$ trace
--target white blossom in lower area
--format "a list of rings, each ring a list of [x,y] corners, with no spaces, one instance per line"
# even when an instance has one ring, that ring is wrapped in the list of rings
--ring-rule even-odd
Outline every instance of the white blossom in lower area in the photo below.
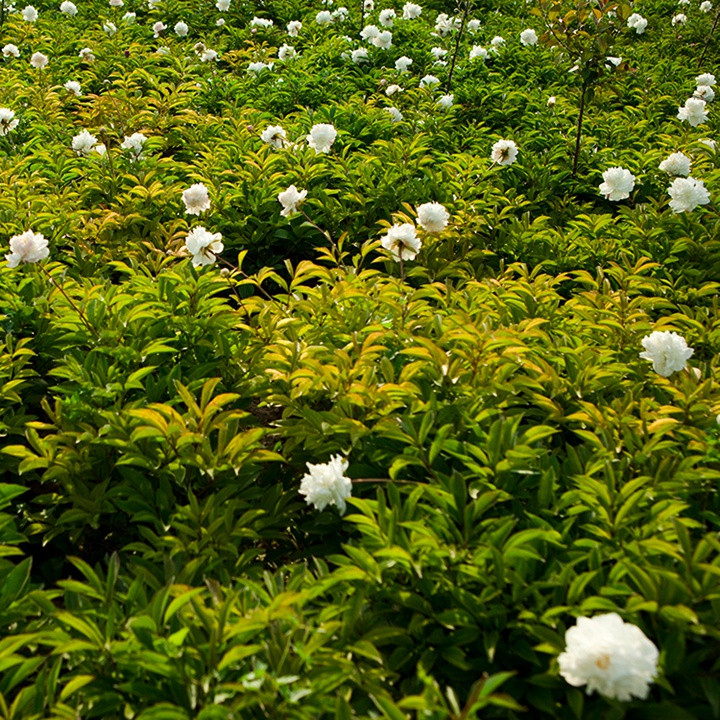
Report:
[[[275,126],[269,125],[261,134],[261,139],[265,142],[277,148],[281,148],[286,144],[287,138],[285,130],[280,126]]]
[[[454,100],[454,94],[446,94],[437,99],[436,105],[442,109],[448,109],[453,106]]]
[[[305,498],[306,502],[313,505],[316,509],[321,511],[330,505],[334,505],[341,516],[346,510],[346,500],[351,496],[352,484],[350,479],[344,474],[348,467],[349,463],[339,455],[331,456],[329,463],[319,464],[307,463],[308,472],[302,477],[299,491]]]
[[[69,80],[64,83],[63,87],[69,92],[73,94],[74,96],[79,97],[82,95],[81,86],[79,82],[73,80]]]
[[[610,613],[592,618],[578,617],[577,624],[565,633],[566,649],[558,658],[560,674],[570,685],[577,687],[586,686],[586,692],[590,694],[595,691],[609,699],[628,701],[634,697],[644,699],[648,696],[650,686],[657,674],[658,649],[637,626],[624,622],[618,614]]]
[[[27,230],[25,233],[11,237],[9,242],[10,248],[10,253],[5,256],[8,263],[8,267],[12,268],[16,267],[21,263],[35,263],[48,257],[49,253],[47,240],[41,233],[35,233],[31,230]]]
[[[229,10],[230,6],[230,0],[217,0],[216,4],[216,8],[220,11],[222,12],[226,12]]]
[[[532,46],[536,45],[538,41],[538,37],[536,31],[533,29],[525,29],[520,35],[520,40],[523,46]]]
[[[496,164],[503,166],[511,165],[517,159],[518,149],[515,141],[502,139],[493,144],[491,155],[491,160]]]
[[[440,80],[436,76],[428,74],[423,77],[420,81],[420,87],[424,87],[427,88],[436,85],[440,84]]]
[[[392,32],[386,30],[379,33],[376,37],[371,40],[372,44],[380,48],[385,50],[389,49],[392,45]]]
[[[199,215],[210,208],[210,201],[208,189],[203,183],[196,183],[182,193],[182,199],[185,205],[185,210],[187,214],[192,214]]]
[[[20,56],[20,52],[18,48],[15,44],[9,43],[2,47],[2,53],[5,58],[14,57],[16,58]]]
[[[636,34],[643,34],[647,28],[648,20],[638,13],[633,13],[628,17],[627,24],[628,28],[635,30]]]
[[[470,60],[480,59],[484,61],[488,59],[489,55],[488,51],[483,47],[478,45],[474,45],[471,49],[469,56]]]
[[[302,22],[297,20],[288,23],[286,27],[288,35],[292,37],[296,37],[299,33],[302,28]]]
[[[396,224],[391,227],[381,241],[382,246],[393,254],[396,261],[403,260],[414,260],[421,247],[421,242],[416,233],[415,226],[409,223]]]
[[[706,102],[701,99],[692,97],[686,100],[684,106],[678,109],[677,118],[684,122],[687,121],[693,128],[706,122],[708,118],[706,110]]]
[[[38,13],[36,9],[32,5],[28,5],[23,9],[21,13],[23,18],[26,22],[35,22],[38,17]]]
[[[635,182],[635,176],[627,169],[620,167],[611,167],[603,173],[603,181],[599,187],[600,193],[607,199],[611,201],[617,201],[629,198],[630,194],[634,188]]]
[[[285,62],[290,61],[296,59],[299,55],[293,45],[283,44],[278,50],[278,60]]]
[[[447,226],[450,216],[446,208],[441,204],[437,202],[430,202],[419,205],[416,209],[418,223],[426,232],[433,233],[441,233]]]
[[[191,230],[186,237],[185,245],[188,251],[191,255],[191,259],[194,266],[198,266],[211,265],[215,263],[216,256],[223,251],[224,247],[221,233],[211,233],[201,226],[198,226]]]
[[[296,186],[293,184],[284,191],[278,194],[278,200],[283,207],[280,215],[287,217],[297,212],[300,204],[307,196],[307,190],[298,190]]]
[[[105,33],[112,37],[116,34],[117,30],[117,26],[113,22],[109,21],[103,23],[102,28]]]
[[[659,164],[659,169],[667,174],[677,176],[688,176],[691,171],[691,159],[682,152],[674,152]]]
[[[82,130],[79,134],[73,137],[71,145],[73,150],[79,155],[88,155],[94,148],[97,143],[97,138],[87,130]]]
[[[708,191],[705,187],[703,181],[697,180],[691,177],[685,178],[681,177],[675,179],[668,189],[668,193],[671,197],[670,206],[674,213],[691,212],[700,205],[708,204],[710,201],[710,196]]]
[[[652,362],[654,371],[663,377],[668,377],[675,372],[679,372],[685,369],[687,361],[694,353],[693,349],[688,347],[686,340],[677,333],[669,331],[655,331],[641,340],[644,350],[639,354],[640,358]]]
[[[700,11],[705,13],[709,13],[712,9],[712,4],[709,0],[705,0],[700,4],[699,9]]]
[[[692,96],[703,100],[707,103],[713,101],[715,97],[715,93],[712,87],[707,85],[698,85]]]
[[[393,27],[396,14],[392,8],[388,8],[381,11],[379,15],[379,20],[380,24],[384,27]]]
[[[30,62],[32,66],[38,69],[43,69],[47,65],[49,60],[47,56],[40,52],[36,52],[30,57]]]
[[[413,63],[412,59],[406,56],[402,56],[395,61],[395,67],[397,71],[403,73],[408,72],[409,66]]]
[[[354,64],[361,64],[369,61],[369,54],[367,49],[363,47],[356,49],[352,51],[350,55],[351,59]]]
[[[391,115],[393,122],[400,122],[403,120],[403,116],[401,112],[398,108],[394,107],[388,107],[384,109]]]
[[[96,59],[94,54],[92,50],[86,47],[80,50],[78,54],[79,58],[87,62],[92,62]]]
[[[716,83],[716,79],[714,74],[708,73],[704,73],[696,76],[696,86],[714,86]]]
[[[687,16],[683,13],[679,13],[673,17],[671,21],[672,26],[681,25],[685,25],[687,21]]]
[[[15,112],[8,108],[0,108],[0,136],[4,136],[15,129],[18,125],[19,121],[15,116]]]
[[[178,21],[174,26],[174,30],[175,34],[179,37],[187,37],[189,30],[189,26],[183,21]]]
[[[315,18],[316,23],[319,25],[331,24],[333,21],[333,17],[331,12],[326,10],[318,12]]]
[[[317,154],[324,153],[328,153],[337,136],[337,132],[332,124],[322,123],[314,125],[307,136],[308,145],[314,149]]]

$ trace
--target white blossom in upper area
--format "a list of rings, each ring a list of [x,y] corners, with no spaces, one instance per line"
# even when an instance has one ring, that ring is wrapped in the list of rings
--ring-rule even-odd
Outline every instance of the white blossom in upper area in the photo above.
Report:
[[[696,86],[713,86],[717,83],[714,74],[708,73],[704,73],[696,76]]]
[[[16,58],[20,56],[20,52],[18,48],[15,44],[9,43],[2,47],[2,53],[5,58],[12,57]]]
[[[324,10],[317,13],[315,19],[316,23],[320,25],[329,24],[333,23],[333,17],[331,11]]]
[[[479,30],[481,26],[481,21],[478,19],[471,19],[467,24],[467,29],[471,34],[475,34]]]
[[[636,34],[643,34],[647,28],[648,20],[638,13],[633,13],[628,17],[627,24],[628,28],[635,30]]]
[[[407,223],[402,224],[396,224],[392,226],[381,240],[382,247],[383,247],[392,253],[396,261],[403,260],[414,260],[421,247],[421,240],[417,237],[414,225]]]
[[[210,201],[208,189],[203,183],[195,183],[189,188],[183,191],[182,195],[182,199],[185,205],[185,213],[190,214],[199,215],[210,208]]]
[[[21,262],[34,263],[47,258],[49,254],[48,243],[47,239],[40,233],[34,233],[31,229],[21,234],[11,237],[9,242],[10,248],[10,253],[5,256],[8,263],[8,267],[13,268],[17,267]]]
[[[686,340],[677,333],[668,331],[655,331],[641,340],[644,350],[639,354],[640,358],[650,361],[653,365],[653,370],[663,377],[668,377],[674,373],[685,369],[687,361],[694,353],[693,349],[688,347]]]
[[[247,72],[256,76],[260,74],[264,70],[272,70],[275,64],[271,62],[265,63],[261,61],[255,61],[257,62],[252,62],[248,65]]]
[[[60,6],[60,11],[64,14],[71,16],[75,16],[77,13],[77,8],[75,4],[69,0],[64,0]]]
[[[454,94],[447,94],[442,96],[437,100],[436,105],[442,109],[448,109],[453,106],[454,98]]]
[[[677,176],[689,176],[691,169],[691,159],[682,152],[676,152],[669,156],[659,164],[659,169],[667,174]]]
[[[518,150],[516,143],[514,141],[510,140],[501,139],[493,145],[491,153],[491,160],[496,164],[502,166],[510,165],[516,161]]]
[[[308,145],[314,149],[316,154],[323,153],[328,153],[337,136],[337,132],[332,124],[322,123],[314,125],[307,136]]]
[[[255,16],[250,22],[250,26],[253,27],[269,28],[273,26],[274,22],[272,19],[262,18]]]
[[[416,210],[419,225],[426,231],[432,233],[441,233],[447,226],[450,216],[446,208],[441,204],[437,202],[430,202],[419,205]]]
[[[28,5],[23,9],[21,13],[24,20],[28,22],[35,22],[38,17],[38,13],[34,6]]]
[[[577,687],[585,686],[588,695],[595,691],[607,698],[628,701],[634,697],[645,699],[657,673],[658,649],[637,626],[624,622],[618,614],[610,613],[592,618],[579,617],[576,624],[565,633],[566,649],[558,658],[560,674],[570,685]]]
[[[352,51],[350,56],[353,63],[357,64],[361,64],[369,61],[369,54],[367,49],[363,47],[356,49]]]
[[[117,31],[117,27],[112,21],[108,21],[103,23],[102,27],[103,31],[107,33],[110,37],[114,36]]]
[[[403,19],[407,20],[410,19],[415,19],[420,17],[422,11],[422,7],[416,3],[408,2],[403,6]]]
[[[153,24],[152,30],[153,28],[154,37],[157,38],[161,33],[167,29],[167,25],[161,21],[158,21]]]
[[[287,44],[283,44],[278,50],[278,59],[281,61],[288,61],[296,59],[299,55],[295,48],[292,46]]]
[[[488,59],[489,55],[488,51],[483,47],[478,45],[474,45],[471,49],[469,57],[470,60],[480,59],[484,61]]]
[[[536,31],[533,29],[525,29],[520,35],[520,39],[521,43],[525,46],[531,46],[536,45],[538,41],[538,37]]]
[[[211,233],[201,226],[198,226],[191,230],[186,237],[185,245],[188,252],[192,255],[191,260],[194,266],[213,265],[216,259],[216,255],[222,252],[224,248],[221,233]]]
[[[390,96],[403,91],[402,87],[396,84],[389,84],[385,90],[385,95]]]
[[[635,182],[635,176],[628,170],[624,168],[615,166],[610,168],[603,173],[603,181],[599,187],[600,193],[609,200],[616,201],[627,199],[634,188]]]
[[[392,33],[387,30],[381,32],[371,41],[373,45],[382,49],[386,50],[390,48],[392,44]]]
[[[691,177],[678,177],[673,182],[668,189],[671,199],[669,204],[674,213],[690,212],[700,205],[708,204],[710,201],[710,196],[708,191],[705,187],[703,181],[697,180]]]
[[[83,129],[79,134],[73,137],[71,145],[73,150],[79,155],[88,155],[97,143],[97,138],[88,131]]]
[[[15,116],[14,111],[8,108],[0,108],[0,136],[4,136],[15,129],[18,125],[19,121]]]
[[[491,41],[491,45],[496,51],[506,43],[505,39],[501,36],[494,36]]]
[[[307,503],[313,505],[318,510],[322,511],[329,505],[333,505],[337,508],[340,515],[344,514],[346,509],[346,501],[351,495],[352,484],[350,479],[344,475],[349,463],[339,455],[331,456],[329,463],[319,464],[307,463],[308,471],[301,480],[299,493],[304,496]]]
[[[368,42],[372,42],[379,36],[380,32],[379,28],[376,26],[371,24],[366,26],[361,30],[360,35],[363,40]]]
[[[210,62],[216,60],[218,56],[218,53],[215,49],[206,48],[199,54],[199,60],[202,62]]]
[[[672,26],[681,25],[686,24],[687,20],[686,14],[679,13],[673,17],[671,21]]]
[[[296,20],[288,23],[287,27],[286,27],[288,35],[292,37],[296,37],[299,33],[302,28],[302,22]]]
[[[189,29],[188,25],[183,21],[178,21],[174,26],[174,31],[177,36],[181,37],[185,37],[188,35]]]
[[[715,92],[711,86],[703,85],[699,85],[692,96],[703,100],[706,102],[712,102],[715,97]]]
[[[700,4],[699,9],[700,11],[705,13],[709,13],[712,9],[712,4],[709,0],[705,0]]]
[[[283,207],[280,215],[287,217],[297,212],[300,204],[307,197],[307,190],[304,189],[299,191],[294,184],[289,186],[286,190],[278,194],[278,200]]]
[[[230,4],[230,0],[217,0],[216,4],[216,8],[220,11],[222,12],[226,12],[229,10]]]
[[[384,27],[393,27],[396,15],[395,10],[388,8],[381,11],[379,15],[379,20],[380,24]]]
[[[73,80],[69,80],[64,83],[63,87],[69,92],[78,97],[82,96],[81,86],[79,82]]]
[[[693,97],[686,100],[685,105],[678,109],[677,118],[684,122],[687,121],[691,126],[695,127],[706,122],[708,118],[706,110],[706,103],[703,99]]]
[[[95,60],[95,56],[91,49],[86,47],[80,50],[77,56],[84,61],[91,62]]]
[[[440,80],[435,76],[428,74],[423,77],[420,81],[420,87],[424,87],[427,88],[436,85],[440,84]]]
[[[391,115],[393,122],[400,122],[403,120],[403,116],[401,112],[398,108],[394,107],[388,107],[384,109]]]

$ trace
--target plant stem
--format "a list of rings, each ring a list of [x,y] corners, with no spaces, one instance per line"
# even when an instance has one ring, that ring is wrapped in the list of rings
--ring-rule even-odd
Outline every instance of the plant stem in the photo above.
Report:
[[[720,19],[720,5],[716,12],[714,20],[707,39],[704,46],[703,51],[700,57],[698,64],[698,70],[701,71],[703,62],[712,37]]]
[[[57,282],[55,280],[46,268],[41,264],[39,264],[40,269],[47,277],[51,285],[58,289],[78,315],[85,326],[89,330],[97,337],[99,337],[97,330],[90,325],[84,314],[71,298],[61,285]]]
[[[252,283],[252,278],[239,268],[231,263],[220,256],[216,255],[217,260],[225,265],[233,271],[238,273],[245,279],[250,280]],[[255,285],[265,297],[268,301],[274,301],[275,299],[260,285],[256,283]]]
[[[577,125],[575,147],[573,160],[572,175],[574,177],[576,176],[581,143],[582,128],[585,108],[585,101],[588,84],[586,80],[583,80],[581,91],[578,121]]]
[[[451,85],[461,40],[464,32],[471,3],[471,0],[466,0],[462,16],[461,25],[460,29],[458,31],[456,38],[455,46],[452,58],[446,86],[446,91],[449,93],[451,89]]]

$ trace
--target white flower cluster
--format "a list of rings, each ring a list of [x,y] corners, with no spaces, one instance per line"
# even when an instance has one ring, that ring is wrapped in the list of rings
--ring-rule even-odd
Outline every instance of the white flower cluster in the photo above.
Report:
[[[331,456],[330,462],[322,464],[315,464],[307,463],[308,472],[302,477],[299,492],[304,496],[307,503],[314,505],[316,509],[321,511],[330,505],[334,505],[342,516],[346,510],[346,500],[351,496],[352,484],[350,479],[344,474],[348,467],[349,463],[339,455]]]
[[[686,340],[675,332],[665,331],[655,331],[644,337],[641,342],[645,350],[639,354],[641,358],[652,362],[654,371],[663,377],[668,377],[675,372],[679,372],[685,369],[687,361],[694,353],[693,349],[688,347]]]

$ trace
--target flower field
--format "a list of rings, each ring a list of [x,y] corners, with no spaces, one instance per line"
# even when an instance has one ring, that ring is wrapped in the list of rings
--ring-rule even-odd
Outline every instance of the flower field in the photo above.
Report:
[[[714,0],[428,0],[352,0],[39,0],[28,6],[3,2],[0,18],[0,720],[371,720],[559,719],[564,720],[719,720],[720,712],[720,128],[715,96],[720,68],[720,4]]]

